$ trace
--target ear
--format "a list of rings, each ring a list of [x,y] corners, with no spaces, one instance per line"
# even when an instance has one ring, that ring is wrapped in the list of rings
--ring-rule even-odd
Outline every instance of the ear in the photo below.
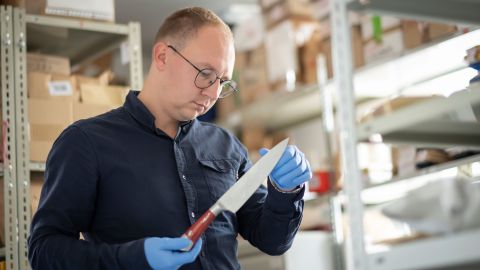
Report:
[[[164,42],[158,42],[154,45],[152,54],[152,62],[154,66],[157,70],[164,70],[167,62],[167,57],[168,45]]]

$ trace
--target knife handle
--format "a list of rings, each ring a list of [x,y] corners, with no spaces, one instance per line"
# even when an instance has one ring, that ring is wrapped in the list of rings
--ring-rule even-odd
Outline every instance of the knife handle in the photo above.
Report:
[[[216,218],[216,214],[210,210],[208,210],[192,225],[187,229],[187,231],[181,236],[190,240],[191,240],[192,244],[187,247],[183,249],[180,250],[184,251],[190,251],[193,246],[200,237],[202,233],[206,230],[211,222]]]

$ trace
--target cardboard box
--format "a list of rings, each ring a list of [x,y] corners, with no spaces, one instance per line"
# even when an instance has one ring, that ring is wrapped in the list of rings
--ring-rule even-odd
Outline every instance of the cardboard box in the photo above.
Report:
[[[236,58],[235,70],[238,80],[239,95],[241,100],[241,105],[247,105],[260,98],[269,94],[269,85],[267,76],[266,65],[265,50],[263,46],[261,46],[254,50],[237,53]]]
[[[50,74],[39,72],[28,72],[27,79],[28,98],[48,99],[52,98],[59,99],[63,99],[78,100],[79,96],[79,92],[76,90],[76,86],[75,81],[73,77],[64,75]]]
[[[457,30],[457,28],[455,25],[451,25],[436,23],[429,23],[427,27],[428,37],[429,40],[433,40],[454,34]]]
[[[10,6],[17,7],[25,7],[25,0],[0,0],[0,5]]]
[[[262,10],[267,10],[274,5],[279,3],[283,0],[259,0],[258,3],[260,6]]]
[[[312,0],[310,5],[313,12],[313,17],[318,20],[320,20],[330,15],[330,0]]]
[[[267,32],[265,43],[267,69],[268,79],[270,83],[274,83],[278,81],[286,79],[287,74],[294,74],[298,72],[299,68],[299,62],[297,52],[297,44],[295,38],[295,26],[293,22],[289,20],[283,22]]]
[[[70,62],[68,58],[32,53],[27,53],[27,72],[36,72],[51,73],[61,75],[70,75],[71,70],[70,69]]]
[[[31,161],[40,162],[45,162],[50,151],[53,145],[54,141],[31,141],[29,142],[30,146],[30,159]]]
[[[91,84],[103,86],[107,86],[109,83],[112,76],[112,73],[109,71],[105,72],[103,72],[100,76],[96,77],[92,77],[80,75],[74,75],[72,76],[75,82],[78,92],[80,92],[80,89],[82,85],[87,84]]]
[[[365,65],[366,60],[365,59],[363,43],[361,39],[360,28],[359,26],[352,26],[351,30],[352,36],[351,35],[352,48],[352,52],[353,62],[354,68],[359,68]],[[333,60],[331,39],[327,39],[322,41],[322,52],[325,57],[326,61],[326,70],[328,79],[333,77]]]
[[[60,125],[67,125],[73,122],[73,102],[68,100],[46,99],[28,99],[28,105],[29,123],[32,124]]]
[[[361,26],[362,38],[364,42],[370,41],[372,39],[376,39],[380,34],[380,40],[382,34],[401,27],[401,20],[397,18],[389,16],[382,16],[366,15],[361,18]]]
[[[56,140],[61,133],[68,125],[57,125],[37,124],[30,124],[30,140],[35,141],[52,141]]]
[[[427,41],[427,38],[424,24],[414,21],[402,21],[403,40],[404,46],[406,49],[410,49],[415,48],[421,45]]]
[[[90,118],[104,113],[110,111],[114,107],[107,105],[87,104],[76,102],[73,105],[73,121]]]
[[[81,99],[82,103],[87,104],[105,105],[114,107],[118,107],[122,105],[128,92],[128,88],[123,86],[105,86],[90,84],[84,84],[80,86],[80,91]]]
[[[30,192],[31,198],[30,196],[31,204],[31,209],[32,217],[34,213],[35,214],[38,208],[41,195],[42,185],[43,187],[44,179],[43,174],[39,173],[32,173],[30,179]]]
[[[114,0],[104,0],[100,1],[90,0],[77,1],[73,0],[27,0],[26,9],[28,14],[52,15],[74,17],[86,19],[107,21],[111,22],[115,22],[115,15]]]
[[[267,29],[271,29],[283,21],[287,19],[306,20],[308,21],[313,20],[313,11],[309,0],[281,0],[264,10],[263,9],[263,14],[265,22]]]
[[[371,39],[364,44],[364,57],[366,63],[370,63],[376,60],[383,58],[395,56],[400,54],[404,50],[403,39],[403,33],[401,28],[397,28],[390,31],[383,33],[382,40],[378,41],[374,39]]]

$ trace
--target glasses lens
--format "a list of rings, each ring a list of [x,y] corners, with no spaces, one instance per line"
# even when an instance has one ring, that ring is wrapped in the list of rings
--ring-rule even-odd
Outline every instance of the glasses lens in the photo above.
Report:
[[[197,75],[195,79],[195,85],[200,88],[205,88],[209,87],[214,84],[217,78],[217,74],[211,69],[202,69]]]
[[[222,85],[220,95],[219,93],[219,98],[223,98],[228,96],[238,89],[236,87],[236,82],[234,81],[225,81]]]

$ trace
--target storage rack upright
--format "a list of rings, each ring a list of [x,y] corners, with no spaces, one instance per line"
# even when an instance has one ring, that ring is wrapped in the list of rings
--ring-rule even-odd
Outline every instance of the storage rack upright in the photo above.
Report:
[[[415,241],[394,246],[387,250],[379,252],[373,252],[366,250],[364,237],[363,220],[364,205],[361,196],[363,187],[357,159],[356,144],[368,140],[372,134],[382,134],[385,142],[402,143],[425,146],[452,146],[465,145],[476,148],[480,147],[480,125],[453,121],[437,120],[440,116],[466,106],[480,106],[480,84],[472,85],[463,91],[449,97],[447,101],[434,99],[367,122],[357,126],[355,118],[354,94],[352,64],[350,55],[349,28],[347,12],[350,10],[370,13],[394,15],[405,18],[473,25],[480,25],[478,13],[480,9],[480,1],[463,1],[435,0],[417,1],[373,0],[367,1],[331,0],[334,72],[337,92],[341,106],[337,106],[340,116],[340,138],[342,162],[342,173],[345,180],[345,191],[347,200],[348,230],[350,234],[346,242],[346,269],[353,269],[434,269],[451,267],[456,269],[466,264],[480,264],[480,250],[477,243],[480,239],[480,230],[476,230],[454,233],[450,235]],[[461,161],[438,166],[438,170],[459,165]],[[465,162],[480,161],[479,156],[463,160]],[[435,170],[436,169],[420,171],[419,176]]]
[[[129,64],[129,84],[132,89],[141,89],[143,83],[141,33],[140,23],[134,22],[121,24],[93,21],[82,19],[25,14],[25,9],[6,6],[1,6],[1,28],[1,51],[0,56],[3,124],[5,139],[5,155],[3,170],[4,179],[5,223],[5,253],[7,269],[29,269],[27,254],[27,238],[29,233],[31,220],[30,201],[30,171],[42,171],[46,168],[44,163],[31,163],[29,159],[27,89],[26,51],[27,45],[33,44],[40,52],[67,57],[71,60],[71,64],[74,69],[120,46],[124,41],[127,45]],[[62,29],[68,32],[68,38],[59,43],[54,37],[44,36],[52,29]]]

